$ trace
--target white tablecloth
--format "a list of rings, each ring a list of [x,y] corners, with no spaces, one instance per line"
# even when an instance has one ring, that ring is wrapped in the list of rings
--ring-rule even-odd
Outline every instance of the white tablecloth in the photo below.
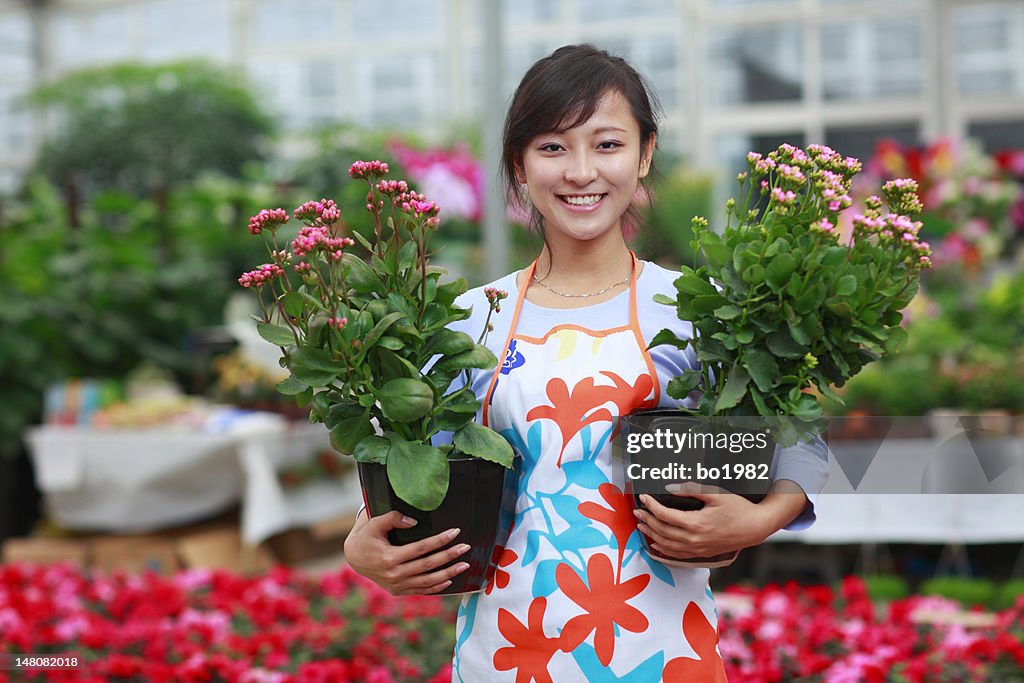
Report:
[[[801,532],[780,531],[771,539],[819,544],[892,543],[960,544],[1024,542],[1024,438],[1010,438],[998,445],[1006,468],[990,480],[966,440],[890,439],[881,444],[873,458],[869,457],[878,444],[834,443],[830,461],[830,478],[816,504],[817,519],[813,526]],[[871,464],[856,466],[858,448],[868,455],[859,462]]]
[[[330,445],[324,425],[292,424],[275,415],[258,413],[226,421],[215,429],[164,428],[124,430],[45,426],[29,430],[26,437],[47,512],[58,523],[70,529],[116,532],[145,532],[191,523],[241,503],[241,533],[245,543],[256,544],[281,531],[354,512],[362,502],[354,473],[339,481],[322,480],[296,489],[283,489],[275,473],[284,465],[301,462]]]

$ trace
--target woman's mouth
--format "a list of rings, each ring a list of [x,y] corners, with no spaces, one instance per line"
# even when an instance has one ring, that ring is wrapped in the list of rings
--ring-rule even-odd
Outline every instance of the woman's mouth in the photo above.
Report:
[[[588,194],[586,195],[559,195],[561,201],[571,206],[584,208],[596,205],[599,202],[607,195],[605,194]]]

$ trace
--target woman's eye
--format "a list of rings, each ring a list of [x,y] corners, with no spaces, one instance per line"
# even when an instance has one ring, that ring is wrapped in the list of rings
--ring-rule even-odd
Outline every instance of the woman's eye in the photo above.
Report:
[[[616,141],[606,141],[599,144],[597,148],[606,150],[621,147],[620,143]]]
[[[548,143],[540,147],[540,150],[544,152],[556,152],[561,149],[561,145],[554,143]]]

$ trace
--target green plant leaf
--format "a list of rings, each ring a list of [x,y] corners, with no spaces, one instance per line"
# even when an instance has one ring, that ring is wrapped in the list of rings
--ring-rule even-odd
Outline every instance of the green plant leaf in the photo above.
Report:
[[[717,293],[714,286],[709,282],[697,271],[683,265],[682,270],[683,274],[673,282],[678,292],[691,295],[709,295]]]
[[[745,351],[743,355],[743,363],[760,391],[769,392],[774,388],[778,380],[779,370],[778,364],[770,353],[758,348],[752,348]]]
[[[415,265],[418,253],[418,247],[415,241],[409,241],[402,245],[398,257],[398,265],[401,270],[407,270]]]
[[[884,344],[885,351],[890,354],[897,353],[905,347],[909,337],[907,331],[901,327],[890,328],[890,337]]]
[[[282,302],[285,312],[290,316],[297,318],[302,317],[305,301],[303,297],[298,291],[291,291],[284,295]]]
[[[460,451],[466,454],[503,465],[505,467],[511,467],[514,455],[511,445],[500,435],[491,429],[475,422],[469,422],[453,434],[453,445]]]
[[[461,413],[449,410],[443,410],[437,417],[435,421],[436,428],[445,431],[454,432],[460,429],[466,424],[473,419],[475,415],[471,413]]]
[[[803,357],[807,351],[807,346],[798,343],[786,330],[778,329],[766,337],[766,344],[770,351],[777,356],[785,358],[798,358]]]
[[[677,376],[670,380],[666,386],[666,391],[669,396],[678,400],[685,399],[691,392],[699,387],[702,380],[702,374],[699,370],[687,369]]]
[[[376,346],[393,351],[399,351],[407,347],[401,340],[400,340],[395,337],[386,335],[382,337],[378,341]]]
[[[787,320],[787,324],[790,334],[795,342],[802,345],[805,346],[810,345],[811,339],[799,325],[798,321]]]
[[[473,368],[478,369],[492,369],[497,363],[497,358],[490,350],[476,343],[472,349],[443,358],[435,364],[434,369],[443,372],[453,370],[460,370]]]
[[[390,440],[374,434],[367,436],[360,440],[353,450],[352,455],[357,462],[382,464],[386,464],[391,446]]]
[[[380,290],[382,286],[381,281],[371,267],[358,257],[350,252],[346,252],[343,256],[344,275],[346,284],[358,293],[369,294]]]
[[[290,376],[283,380],[276,385],[276,390],[283,395],[294,396],[300,394],[306,390],[309,387],[292,376]]]
[[[352,454],[359,442],[366,437],[374,434],[374,429],[370,419],[370,410],[366,411],[358,415],[340,420],[335,426],[330,429],[330,445],[341,454]]]
[[[857,277],[851,274],[846,274],[839,278],[836,283],[836,294],[843,296],[848,296],[852,294],[856,291],[858,283]]]
[[[765,271],[765,280],[772,289],[777,292],[783,289],[787,284],[796,266],[796,260],[788,253],[780,253],[772,259]]]
[[[737,363],[731,369],[722,389],[714,406],[715,412],[721,412],[734,407],[741,401],[746,394],[750,376],[745,368]]]
[[[712,314],[718,308],[724,304],[725,300],[721,295],[714,293],[715,294],[693,296],[692,305],[696,312],[706,314]]]
[[[468,283],[464,278],[460,278],[438,286],[435,301],[444,305],[451,305],[456,299],[468,290]]]
[[[422,418],[430,412],[434,404],[434,394],[432,388],[422,380],[410,378],[397,378],[387,381],[376,393],[376,397],[380,404],[384,416],[390,420],[398,422],[408,422]]]
[[[431,352],[441,355],[452,355],[473,349],[476,343],[471,336],[464,332],[444,328],[439,330],[431,337],[432,345]]]
[[[374,326],[363,338],[363,347],[357,359],[357,362],[363,358],[369,350],[374,346],[387,330],[390,326],[403,317],[403,314],[399,312],[393,312],[386,315],[377,322]]]
[[[714,314],[722,320],[731,320],[740,317],[744,311],[740,307],[730,304],[728,304],[715,309]]]
[[[296,379],[312,387],[323,387],[331,383],[337,376],[345,371],[346,367],[344,363],[332,359],[329,353],[321,349],[304,347],[300,347],[289,355],[288,367]]]
[[[257,324],[257,332],[263,339],[277,346],[281,346],[285,347],[294,345],[296,342],[295,337],[290,329],[286,326],[262,322]]]
[[[390,432],[387,436],[390,443],[386,466],[389,480],[397,496],[417,509],[429,511],[436,509],[444,499],[448,489],[450,472],[447,456],[438,448],[424,444],[408,441]]]
[[[477,399],[475,395],[467,386],[445,398],[445,408],[453,412],[474,414],[478,412],[481,406],[481,402]]]
[[[671,329],[666,328],[659,331],[652,339],[648,346],[648,349],[661,345],[670,345],[680,349],[686,349],[690,344],[689,340],[679,338]]]
[[[653,300],[656,303],[672,306],[676,306],[676,299],[660,293],[654,295]]]

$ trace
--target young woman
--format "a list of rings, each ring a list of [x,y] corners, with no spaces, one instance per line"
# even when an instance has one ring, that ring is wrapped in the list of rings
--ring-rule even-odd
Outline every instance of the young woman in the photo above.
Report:
[[[476,372],[471,384],[484,404],[480,419],[506,437],[522,457],[515,524],[501,558],[497,579],[483,592],[466,596],[460,609],[453,672],[454,681],[722,681],[726,674],[717,647],[717,618],[706,570],[659,563],[641,547],[638,529],[650,536],[661,553],[681,559],[730,553],[758,544],[780,528],[801,528],[813,522],[813,499],[826,479],[826,461],[811,446],[786,449],[775,459],[773,492],[757,505],[735,494],[696,494],[706,505],[699,511],[676,511],[647,499],[648,512],[632,513],[622,490],[622,473],[611,463],[611,438],[619,417],[641,409],[675,404],[665,393],[665,383],[697,359],[670,346],[646,347],[656,332],[669,326],[681,336],[691,334],[670,307],[653,303],[656,292],[673,296],[676,273],[637,259],[623,240],[623,223],[637,220],[631,209],[640,183],[648,176],[657,138],[656,108],[641,76],[626,62],[588,45],[562,47],[531,67],[514,94],[504,129],[504,169],[510,200],[530,209],[545,244],[534,264],[488,285],[509,292],[513,304],[495,318],[488,344],[503,363],[492,372]],[[440,569],[468,548],[441,549],[458,533],[455,529],[402,548],[388,544],[388,530],[412,522],[393,512],[367,521],[362,513],[344,548],[353,568],[398,595],[441,591],[465,565]],[[482,288],[467,292],[462,302],[475,310],[463,329],[478,329],[488,308]]]

